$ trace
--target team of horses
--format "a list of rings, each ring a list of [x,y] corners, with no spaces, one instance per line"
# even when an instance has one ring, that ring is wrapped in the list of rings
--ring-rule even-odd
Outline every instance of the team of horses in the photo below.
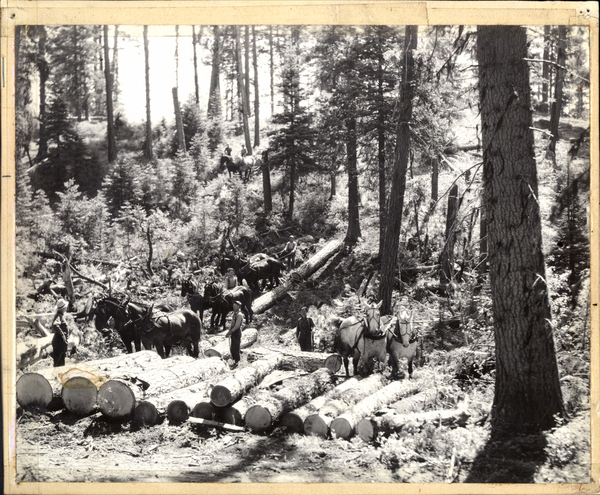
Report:
[[[239,174],[240,178],[247,183],[251,176],[253,167],[261,167],[263,164],[263,159],[259,156],[248,155],[243,157],[239,155],[233,156],[223,154],[220,159],[219,165],[220,169],[227,169],[230,179],[234,174]]]

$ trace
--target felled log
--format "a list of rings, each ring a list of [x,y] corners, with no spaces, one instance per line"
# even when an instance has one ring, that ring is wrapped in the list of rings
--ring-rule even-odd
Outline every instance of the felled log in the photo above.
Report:
[[[289,433],[304,433],[304,422],[309,415],[315,414],[329,401],[338,399],[339,397],[358,383],[358,378],[353,377],[348,379],[336,387],[322,395],[313,399],[306,404],[284,415],[281,420],[280,425],[285,428]]]
[[[205,357],[220,357],[225,360],[229,359],[231,356],[230,352],[229,339],[225,339],[213,347],[205,351]],[[247,328],[242,331],[242,335],[240,345],[240,349],[244,349],[250,347],[257,341],[258,335],[257,329],[253,328]]]
[[[52,387],[46,378],[37,373],[25,373],[17,380],[16,387],[16,399],[18,404],[25,409],[29,409],[46,410],[52,401],[54,395]]]
[[[106,416],[113,418],[126,418],[134,413],[136,402],[136,398],[132,389],[124,382],[117,380],[109,380],[98,390],[97,401],[99,410]]]
[[[336,373],[341,368],[341,358],[339,361],[335,355],[324,353],[311,352],[273,348],[259,347],[248,351],[247,356],[248,362],[252,362],[270,355],[277,353],[281,354],[281,362],[278,369],[287,370],[294,370],[301,369],[311,373],[320,368],[327,367],[332,373]]]
[[[284,283],[256,299],[253,304],[253,310],[254,314],[261,314],[275,304],[276,301],[282,297],[293,287],[295,280],[304,280],[313,274],[322,267],[333,256],[343,248],[343,241],[334,240],[329,242],[318,252],[299,267],[292,272],[293,276],[288,277]]]
[[[407,394],[414,393],[417,389],[417,384],[412,381],[395,381],[382,388],[376,392],[364,398],[350,409],[332,421],[330,427],[332,436],[347,439],[352,436],[358,423],[364,418],[373,414],[388,404],[396,401]]]
[[[40,361],[51,355],[53,351],[52,343],[53,335],[49,330],[45,329],[41,323],[36,319],[34,323],[35,328],[47,335],[40,338],[31,338],[16,345],[17,364],[17,368],[23,369]],[[67,355],[80,344],[81,338],[81,332],[74,329],[69,336],[67,344]]]
[[[216,427],[232,431],[236,431],[241,432],[245,429],[242,427],[231,424],[219,422],[201,418],[191,417],[187,420],[191,423],[196,424],[200,424],[205,426]]]
[[[210,399],[212,404],[217,407],[225,407],[235,402],[248,390],[264,379],[268,374],[279,366],[284,355],[279,354],[275,354],[269,358],[256,361],[231,375],[214,386],[210,394]]]
[[[388,406],[389,408],[394,410],[398,414],[405,414],[413,412],[420,412],[426,407],[433,405],[442,392],[447,389],[428,389],[418,393],[409,397],[406,397]]]
[[[285,414],[310,400],[314,397],[326,392],[333,387],[333,374],[324,367],[308,375],[289,380],[285,387],[276,392],[269,392],[265,390],[259,391],[255,396],[257,404],[249,408],[244,417],[245,425],[250,429],[256,431],[266,430]]]
[[[406,414],[387,413],[381,416],[376,416],[372,418],[364,418],[357,425],[356,430],[361,439],[366,442],[370,442],[376,439],[379,432],[391,433],[399,431],[407,425],[411,425],[429,423],[433,423],[443,426],[460,426],[464,427],[470,417],[469,413],[463,409],[454,409],[450,410],[445,410],[422,412]]]
[[[97,406],[98,393],[98,389],[94,383],[87,378],[79,376],[76,376],[65,381],[62,389],[61,398],[67,410],[79,416],[85,416],[94,412]]]
[[[159,414],[155,406],[151,403],[147,401],[143,401],[138,403],[135,407],[133,415],[133,419],[134,423],[140,426],[152,426],[157,423],[159,418]]]
[[[343,393],[329,400],[319,408],[317,412],[309,414],[304,421],[304,433],[308,435],[320,436],[324,438],[328,436],[330,425],[334,419],[360,401],[365,397],[369,396],[379,390],[387,384],[388,380],[381,374],[373,374],[357,382]]]

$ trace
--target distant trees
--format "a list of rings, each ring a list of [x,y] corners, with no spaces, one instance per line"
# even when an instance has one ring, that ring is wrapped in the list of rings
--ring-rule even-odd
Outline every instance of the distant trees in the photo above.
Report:
[[[524,28],[511,26],[479,26],[477,33],[477,58],[479,66],[479,85],[483,143],[483,200],[487,221],[489,270],[495,326],[496,378],[494,402],[494,425],[514,433],[535,431],[555,426],[555,414],[562,414],[563,406],[554,346],[550,307],[542,247],[540,209],[538,201],[538,184],[533,144],[532,118],[530,103],[529,73],[527,63],[527,41]]]

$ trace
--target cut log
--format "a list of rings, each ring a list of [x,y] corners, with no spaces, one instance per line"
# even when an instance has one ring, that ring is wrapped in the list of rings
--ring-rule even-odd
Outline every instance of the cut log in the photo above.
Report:
[[[450,386],[445,388],[428,389],[411,396],[402,399],[388,406],[389,408],[394,410],[398,414],[404,414],[421,411],[425,408],[434,405],[437,399],[446,392],[451,390]]]
[[[213,387],[210,396],[212,404],[217,407],[226,407],[237,401],[248,390],[263,380],[266,376],[280,365],[283,357],[280,353],[269,358],[256,361],[223,380]]]
[[[193,408],[191,416],[194,418],[201,418],[209,420],[214,420],[216,415],[216,410],[213,405],[209,402],[200,402]]]
[[[305,280],[321,268],[333,256],[343,248],[343,241],[334,240],[327,243],[324,247],[308,260],[292,272],[285,282],[271,291],[257,298],[253,304],[253,310],[254,314],[261,314],[275,304],[275,302],[286,294],[294,285],[296,279]]]
[[[190,410],[185,402],[181,400],[174,400],[168,405],[166,413],[169,420],[172,424],[180,424],[186,421],[189,417]]]
[[[281,420],[280,425],[285,428],[289,433],[304,433],[304,422],[309,415],[317,413],[328,401],[337,399],[347,391],[356,385],[359,381],[357,377],[352,377],[324,394],[315,398],[306,404],[284,415]]]
[[[98,408],[104,415],[113,418],[125,418],[133,414],[135,408],[136,400],[135,394],[128,385],[118,380],[108,380],[98,391]]]
[[[231,358],[229,339],[225,339],[213,347],[205,351],[205,357],[220,357],[224,360]],[[246,328],[242,331],[242,335],[240,345],[240,349],[245,349],[253,345],[257,341],[258,335],[257,329],[253,328]]]
[[[308,435],[319,436],[325,438],[328,436],[330,424],[335,418],[356,404],[364,398],[376,392],[386,385],[389,381],[381,374],[374,374],[355,382],[341,394],[338,394],[321,405],[317,411],[308,415],[304,421],[304,433]]]
[[[270,374],[257,385],[258,388],[262,388],[266,389],[281,384],[285,381],[294,378],[308,374],[306,371],[300,370],[282,371],[284,370],[276,370]]]
[[[16,387],[16,399],[19,405],[25,409],[42,410],[46,410],[50,404],[54,396],[52,387],[46,378],[37,373],[25,373],[17,380]]]
[[[159,418],[159,414],[155,406],[151,403],[147,401],[142,401],[136,405],[133,415],[133,422],[140,426],[152,426],[156,424]]]
[[[359,421],[364,418],[373,414],[385,406],[401,398],[418,390],[417,385],[414,381],[394,381],[376,392],[364,398],[353,406],[350,410],[342,414],[332,421],[330,426],[332,437],[347,439],[352,436]]]
[[[429,423],[433,423],[444,426],[459,426],[464,427],[470,417],[469,413],[463,409],[453,409],[451,410],[444,410],[423,412],[407,414],[401,414],[387,413],[382,416],[378,416],[371,418],[365,418],[360,421],[356,427],[357,433],[365,442],[370,442],[376,439],[379,431],[389,433],[400,431],[404,426],[411,425]]]
[[[308,375],[289,380],[284,388],[272,394],[263,389],[256,393],[257,404],[249,408],[244,417],[245,425],[253,431],[263,431],[269,428],[285,414],[310,400],[314,397],[322,394],[333,388],[333,374],[324,367]]]
[[[77,376],[69,379],[64,383],[61,396],[66,409],[72,413],[81,416],[85,416],[91,414],[96,408],[97,404],[98,390],[93,382],[84,377]]]
[[[259,347],[251,349],[247,353],[248,362],[252,362],[258,359],[263,359],[267,356],[272,356],[274,352],[282,354],[282,359],[278,369],[287,370],[294,370],[301,369],[310,373],[324,367],[328,368],[332,373],[336,373],[340,368],[336,368],[336,358],[328,354],[324,353],[311,352],[265,347]],[[340,359],[340,367],[341,367],[341,357]]]

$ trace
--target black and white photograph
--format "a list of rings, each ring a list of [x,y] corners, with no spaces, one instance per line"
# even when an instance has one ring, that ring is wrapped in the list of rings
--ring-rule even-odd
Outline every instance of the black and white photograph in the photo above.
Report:
[[[582,486],[598,490],[598,473],[592,461],[597,363],[597,268],[590,231],[598,229],[597,126],[597,103],[598,5],[595,9],[563,23],[483,24],[402,24],[403,20],[311,23],[236,21],[214,23],[195,17],[112,24],[66,21],[20,22],[18,14],[3,31],[3,93],[3,122],[14,123],[8,136],[12,163],[2,165],[3,381],[5,485],[6,493],[44,493],[43,483],[98,483],[106,493],[122,493],[111,485],[134,482],[127,491],[158,494],[165,483],[199,484],[200,493],[221,482],[219,490],[264,483],[267,490],[311,482],[334,494],[343,483],[367,493],[373,482],[395,493],[419,486],[448,492],[451,484],[506,484]]]

